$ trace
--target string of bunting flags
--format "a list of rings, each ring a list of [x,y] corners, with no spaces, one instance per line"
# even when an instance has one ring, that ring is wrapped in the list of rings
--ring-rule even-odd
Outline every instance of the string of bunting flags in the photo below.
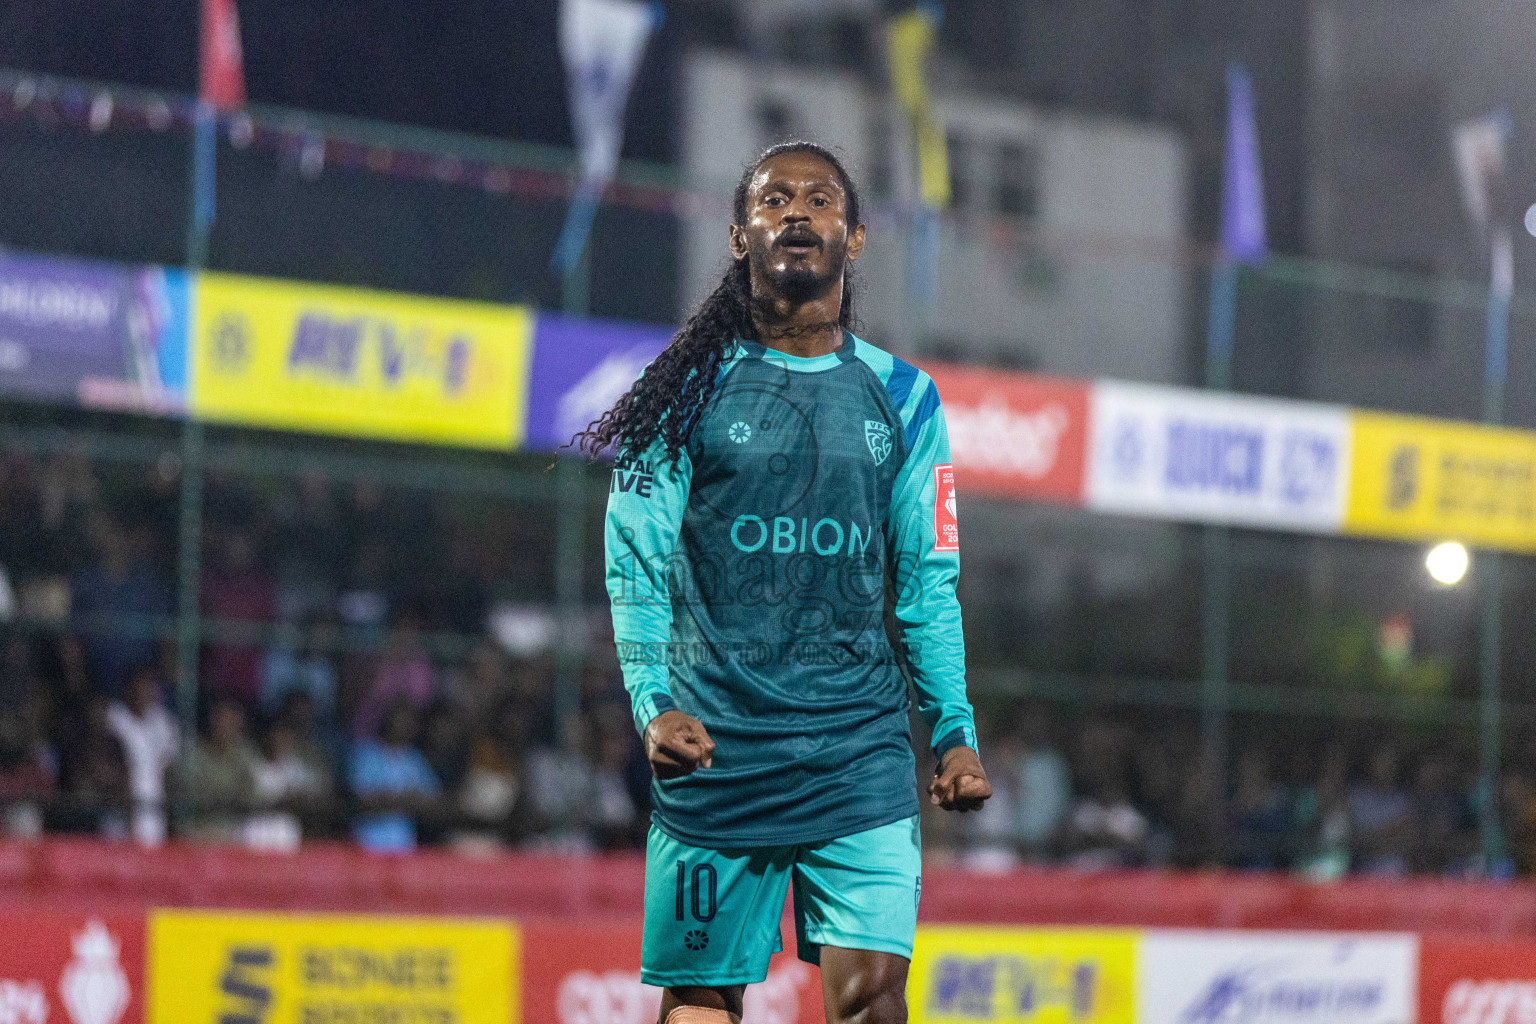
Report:
[[[671,338],[667,328],[546,314],[529,308],[172,268],[0,253],[0,396],[301,431],[494,449],[554,449],[609,407]],[[959,494],[1072,505],[1111,514],[1287,531],[1410,540],[1455,540],[1496,549],[1536,553],[1536,431],[1350,409],[1343,406],[1105,380],[1089,381],[920,361],[942,394]]]

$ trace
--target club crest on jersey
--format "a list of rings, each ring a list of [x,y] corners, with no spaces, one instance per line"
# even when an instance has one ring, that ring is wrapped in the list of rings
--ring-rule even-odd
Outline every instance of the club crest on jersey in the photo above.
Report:
[[[881,465],[890,455],[893,449],[891,430],[888,424],[880,421],[865,420],[865,437],[876,466]]]

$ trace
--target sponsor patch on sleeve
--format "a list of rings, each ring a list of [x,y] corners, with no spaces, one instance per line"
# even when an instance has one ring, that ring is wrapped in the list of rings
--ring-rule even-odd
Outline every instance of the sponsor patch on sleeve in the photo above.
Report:
[[[953,468],[951,464],[934,465],[935,498],[934,505],[934,551],[959,551],[958,528]]]

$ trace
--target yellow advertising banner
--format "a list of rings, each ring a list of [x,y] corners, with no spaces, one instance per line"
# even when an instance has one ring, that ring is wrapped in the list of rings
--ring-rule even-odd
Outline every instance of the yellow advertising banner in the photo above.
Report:
[[[909,1013],[912,1024],[1132,1024],[1135,1007],[1135,964],[1137,932],[1129,930],[1085,929],[1028,929],[963,926],[919,926],[917,933],[908,986]]]
[[[166,911],[153,914],[150,924],[147,1024],[215,1024],[221,1020],[281,1024],[517,1024],[520,1018],[518,934],[511,924],[447,919],[326,915],[318,916]]]
[[[1481,546],[1519,551],[1536,551],[1536,433],[1460,422],[1352,411],[1352,463],[1344,533],[1407,540],[1457,540]]]
[[[534,316],[525,308],[204,272],[196,278],[189,391],[191,412],[204,419],[315,432],[508,449],[522,441],[527,372]]]

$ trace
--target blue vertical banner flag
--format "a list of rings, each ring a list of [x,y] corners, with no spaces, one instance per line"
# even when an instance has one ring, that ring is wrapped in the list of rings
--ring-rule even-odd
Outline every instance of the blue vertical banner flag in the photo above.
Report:
[[[1244,67],[1233,63],[1227,69],[1228,120],[1218,252],[1212,274],[1207,340],[1206,385],[1222,391],[1231,388],[1231,363],[1236,327],[1238,266],[1260,264],[1268,254],[1261,167],[1254,99],[1249,75]]]
[[[1245,264],[1261,263],[1266,255],[1267,243],[1260,154],[1253,95],[1250,78],[1245,68],[1233,64],[1227,70],[1228,120],[1220,233],[1221,247],[1226,258]]]
[[[660,5],[629,0],[562,0],[558,36],[566,69],[573,129],[580,155],[581,178],[552,259],[552,268],[563,275],[575,267],[584,251],[600,198],[615,174],[622,146],[624,113],[633,80],[648,40],[663,20]]]

